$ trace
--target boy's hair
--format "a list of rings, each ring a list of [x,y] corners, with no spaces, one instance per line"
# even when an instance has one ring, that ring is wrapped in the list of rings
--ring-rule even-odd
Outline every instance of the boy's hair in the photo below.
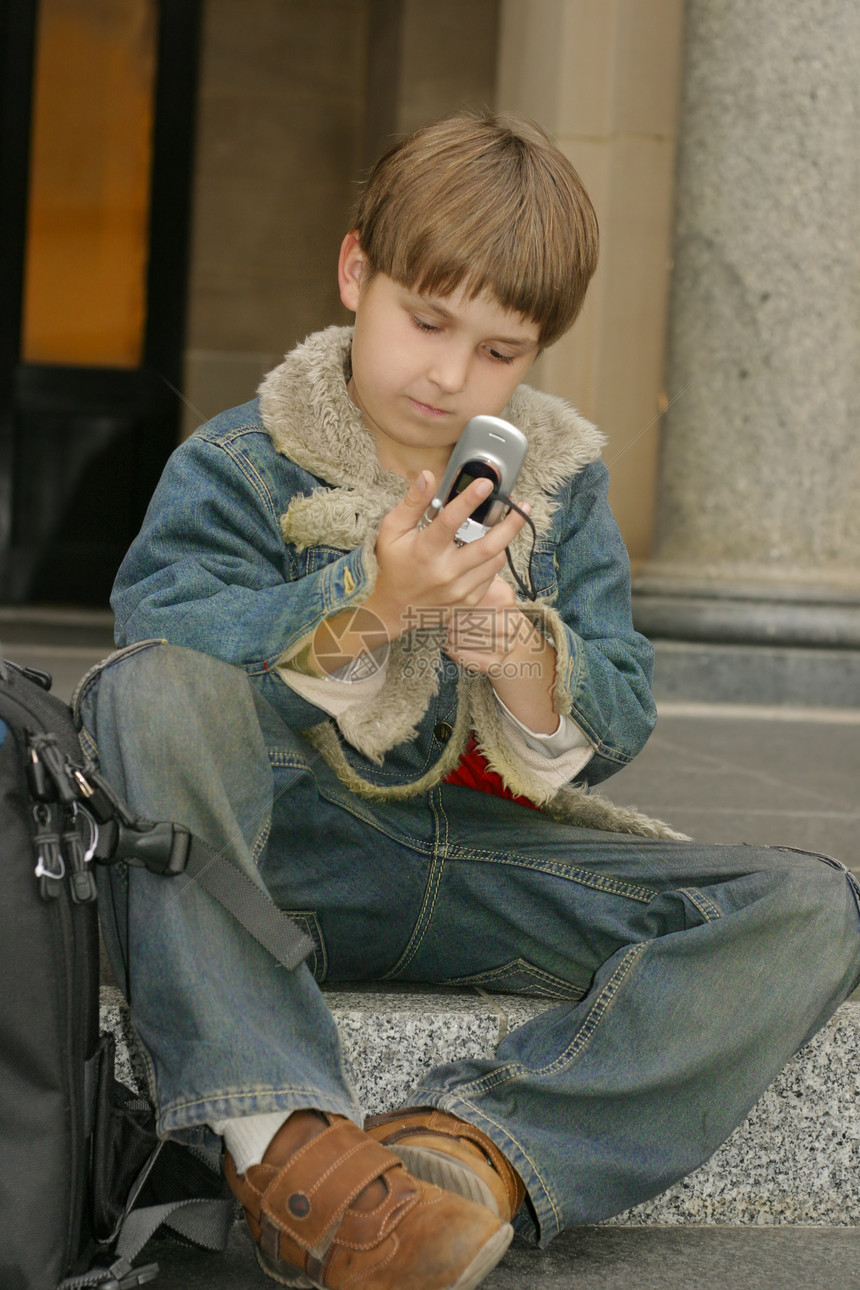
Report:
[[[372,273],[381,272],[413,290],[444,297],[463,285],[470,298],[489,290],[504,308],[523,315],[538,324],[541,346],[550,345],[571,326],[581,309],[588,284],[597,264],[598,226],[593,207],[575,169],[543,130],[534,123],[509,115],[458,114],[419,130],[393,145],[375,165],[360,197],[353,224]]]

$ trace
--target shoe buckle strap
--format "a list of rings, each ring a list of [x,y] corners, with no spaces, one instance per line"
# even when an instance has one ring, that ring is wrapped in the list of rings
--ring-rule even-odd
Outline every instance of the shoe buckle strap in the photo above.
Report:
[[[306,1263],[306,1274],[312,1280],[320,1283],[324,1282],[327,1257],[333,1243],[333,1235],[324,1242],[324,1249],[317,1246],[317,1250],[308,1252]]]
[[[276,1261],[280,1261],[280,1229],[274,1222],[269,1215],[263,1212],[259,1218],[259,1227],[260,1231],[259,1242],[260,1247],[265,1254]]]
[[[282,1236],[286,1234],[268,1214],[261,1213],[259,1223],[259,1247],[271,1262],[285,1270],[294,1271],[314,1281],[323,1282],[327,1257],[333,1244],[336,1230],[328,1233],[318,1245],[305,1252],[304,1268],[283,1257],[281,1246]]]

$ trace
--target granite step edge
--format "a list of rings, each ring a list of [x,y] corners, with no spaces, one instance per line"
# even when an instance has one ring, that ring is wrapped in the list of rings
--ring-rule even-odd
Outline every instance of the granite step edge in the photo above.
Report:
[[[828,1024],[788,1065],[733,1134],[706,1164],[658,1197],[608,1221],[626,1225],[736,1224],[854,1226],[860,1224],[860,1003],[844,1003]],[[489,1057],[506,1032],[552,1006],[554,1001],[482,993],[450,993],[416,987],[327,988],[326,997],[339,1028],[361,1102],[368,1114],[402,1104],[423,1072],[439,1063],[470,1056]],[[102,987],[101,1029],[113,1031],[118,1041],[118,1077],[134,1088],[143,1088],[144,1069],[123,998],[117,990]]]

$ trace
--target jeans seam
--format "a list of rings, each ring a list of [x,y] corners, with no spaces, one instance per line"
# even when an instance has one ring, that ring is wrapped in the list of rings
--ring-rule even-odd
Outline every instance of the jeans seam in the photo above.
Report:
[[[142,1043],[139,1047],[142,1057],[147,1080],[148,1088],[151,1099],[157,1106],[158,1095],[157,1091],[158,1087],[155,1066],[145,1046]]]
[[[261,829],[253,846],[251,855],[255,866],[259,868],[260,859],[268,843],[271,831],[271,812],[269,818]]]
[[[569,1066],[578,1059],[590,1042],[597,1028],[612,1006],[618,990],[639,957],[650,945],[651,941],[644,941],[628,948],[611,976],[601,989],[589,1011],[588,1017],[570,1045],[550,1063],[543,1067],[528,1068],[528,1073],[537,1077],[555,1074]],[[527,1073],[522,1064],[509,1064],[481,1079],[464,1085],[464,1089],[487,1093],[498,1084],[504,1083],[508,1078]]]
[[[409,943],[397,963],[383,976],[383,980],[394,979],[408,967],[420,949],[432,919],[438,894],[443,868],[443,863],[438,857],[434,857],[422,907]]]
[[[444,868],[444,863],[439,854],[438,826],[437,835],[424,901],[409,943],[398,961],[383,979],[393,979],[405,970],[418,954],[432,922]],[[440,794],[433,793],[429,801],[435,819],[441,817],[446,838],[448,831],[448,822]],[[428,899],[430,903],[428,910]]]
[[[536,1163],[517,1140],[511,1137],[509,1132],[483,1109],[466,1098],[461,1098],[455,1094],[457,1104],[468,1109],[474,1113],[477,1118],[496,1128],[505,1143],[510,1143],[523,1157],[529,1164],[545,1195],[559,1230],[563,1224],[562,1214],[556,1202],[555,1196]],[[509,1154],[506,1150],[504,1154],[509,1158]]]
[[[707,922],[715,921],[723,917],[721,910],[698,888],[687,887],[678,889],[680,895],[686,896],[699,911]]]
[[[536,1073],[544,1075],[557,1072],[572,1064],[588,1046],[599,1025],[611,1009],[618,991],[639,957],[650,945],[650,941],[645,941],[631,947],[626,951],[609,980],[603,987],[589,1011],[587,1020],[576,1036],[569,1048],[547,1067],[541,1069]]]
[[[240,473],[244,475],[251,487],[264,502],[271,517],[276,518],[277,513],[273,497],[263,477],[253,461],[241,450],[236,450],[233,445],[233,437],[229,440],[214,441],[223,452],[231,458]]]
[[[442,853],[447,854],[448,850],[450,831],[448,816],[444,804],[441,793],[435,792],[430,794],[429,805],[434,817],[439,819],[443,825],[444,837],[437,837],[436,846],[436,854]]]
[[[629,898],[650,905],[659,893],[653,889],[611,878],[602,878],[581,867],[573,868],[560,862],[535,860],[524,857],[502,856],[494,852],[464,848],[447,855],[448,861],[485,861],[489,863],[515,866],[567,879],[579,885],[613,895]]]

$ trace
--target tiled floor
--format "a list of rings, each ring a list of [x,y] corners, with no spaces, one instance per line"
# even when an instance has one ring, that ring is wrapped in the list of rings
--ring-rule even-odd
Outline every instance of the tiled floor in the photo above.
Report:
[[[605,784],[607,793],[616,801],[635,804],[701,840],[787,845],[833,855],[860,874],[860,709],[786,709],[662,704],[657,728],[639,758]]]

